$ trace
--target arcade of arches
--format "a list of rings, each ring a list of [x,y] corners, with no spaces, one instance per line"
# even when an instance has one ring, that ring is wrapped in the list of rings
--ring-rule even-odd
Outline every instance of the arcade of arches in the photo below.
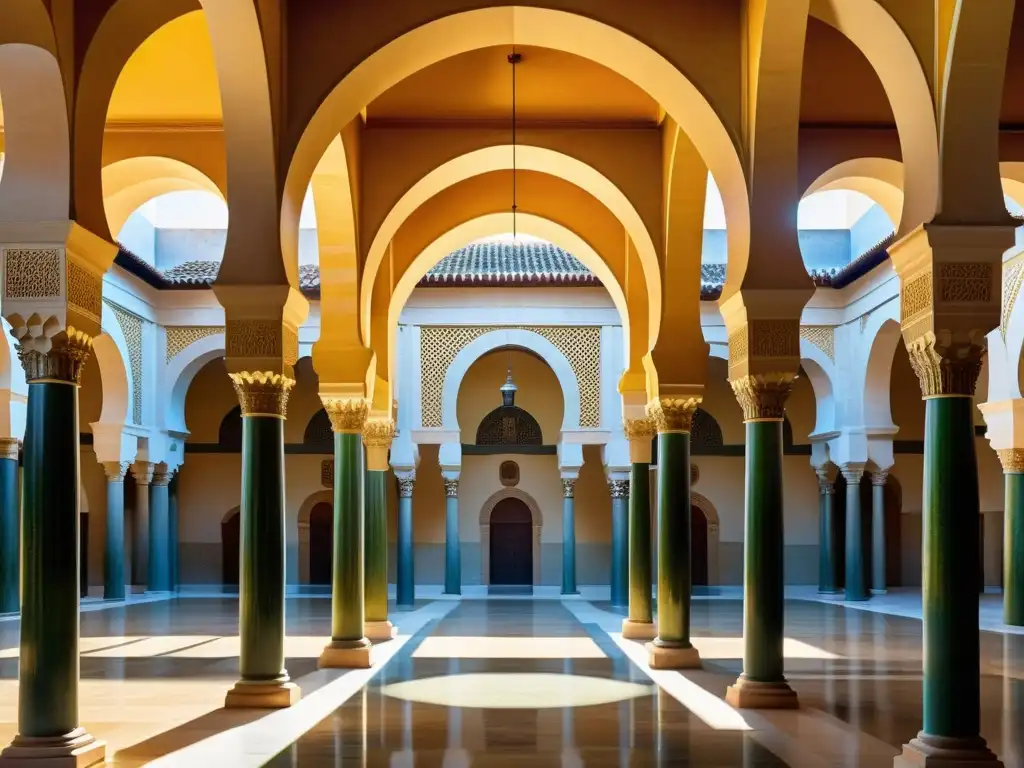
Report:
[[[505,757],[548,764],[1024,766],[1024,301],[1017,300],[1024,280],[1024,19],[1011,0],[762,0],[502,3],[489,0],[353,3],[217,0],[0,2],[0,719],[0,765],[334,765],[343,756],[374,764],[499,765]]]

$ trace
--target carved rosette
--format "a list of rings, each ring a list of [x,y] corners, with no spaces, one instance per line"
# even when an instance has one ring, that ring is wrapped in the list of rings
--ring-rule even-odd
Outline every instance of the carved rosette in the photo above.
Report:
[[[457,498],[458,494],[459,480],[458,478],[445,478],[444,481],[446,497],[451,498]]]
[[[630,481],[627,479],[617,479],[613,480],[609,480],[608,482],[611,498],[616,499],[626,499],[629,497],[630,489]]]
[[[109,482],[123,482],[130,466],[130,462],[103,462],[103,468]]]
[[[278,373],[257,371],[234,373],[229,374],[239,400],[243,417],[264,416],[286,419],[288,398],[295,383],[293,379]]]
[[[574,498],[575,492],[576,478],[561,478],[563,497],[567,499]]]
[[[394,421],[388,419],[368,419],[364,425],[362,434],[367,456],[367,471],[386,471],[388,467],[387,458],[394,437],[396,433]]]
[[[332,429],[335,433],[348,434],[362,434],[369,411],[369,403],[366,399],[356,398],[332,398],[322,397],[322,402],[331,422]]]
[[[780,421],[784,419],[785,403],[792,389],[797,374],[781,372],[749,375],[729,381],[744,414],[744,421]]]
[[[82,331],[70,326],[62,331],[56,331],[57,321],[52,317],[45,322],[35,314],[24,321],[19,315],[12,315],[9,319],[12,326],[11,334],[17,341],[17,352],[28,382],[54,381],[80,385],[82,371],[92,351],[92,337]]]
[[[629,442],[630,459],[632,463],[650,463],[652,459],[652,442],[657,433],[657,429],[654,420],[649,418],[640,419],[624,419],[623,426],[626,437]]]
[[[997,452],[1004,471],[1004,473],[1024,473],[1024,449],[1011,448],[1009,449],[1002,449]]]
[[[871,482],[873,486],[884,487],[887,482],[889,471],[888,469],[884,470],[880,470],[876,471],[871,474]]]
[[[691,433],[693,417],[703,398],[698,396],[684,398],[664,397],[651,401],[647,406],[646,411],[649,418],[654,422],[657,433]]]
[[[408,476],[406,477],[398,477],[398,483],[399,495],[403,498],[411,498],[412,496],[415,483],[415,476]]]

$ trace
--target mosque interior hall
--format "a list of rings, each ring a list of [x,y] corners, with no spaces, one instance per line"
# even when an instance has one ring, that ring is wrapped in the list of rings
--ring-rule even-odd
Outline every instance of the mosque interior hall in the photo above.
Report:
[[[1024,17],[1013,0],[471,0],[2,0],[0,25],[0,768],[424,766],[655,766],[665,768],[1024,768],[1024,297]]]

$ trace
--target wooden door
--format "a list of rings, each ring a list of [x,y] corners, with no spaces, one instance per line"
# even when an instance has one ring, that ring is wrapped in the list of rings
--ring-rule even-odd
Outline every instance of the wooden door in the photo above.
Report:
[[[526,504],[519,499],[509,498],[499,502],[492,512],[490,523],[490,583],[494,585],[533,585],[533,545],[532,516]]]
[[[326,502],[320,502],[313,507],[310,516],[310,584],[323,585],[330,585],[332,581],[333,537],[333,506]]]

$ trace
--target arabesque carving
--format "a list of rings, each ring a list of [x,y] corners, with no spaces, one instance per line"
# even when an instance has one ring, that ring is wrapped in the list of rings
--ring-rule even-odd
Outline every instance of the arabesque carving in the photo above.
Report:
[[[729,382],[744,413],[744,421],[771,420],[784,420],[785,403],[791,391],[796,375],[787,372],[748,375]]]
[[[26,320],[16,314],[7,318],[12,326],[11,334],[17,341],[17,353],[29,382],[47,379],[80,385],[82,370],[92,351],[93,341],[91,336],[71,326],[61,331],[59,321],[53,316],[44,321],[35,314]]]
[[[166,362],[168,363],[189,346],[198,341],[209,336],[224,332],[224,327],[218,326],[171,326],[166,329],[167,340],[166,347]]]
[[[668,397],[662,397],[649,403],[646,409],[648,417],[653,420],[657,433],[691,433],[694,415],[701,403],[702,396],[680,398]]]
[[[257,371],[251,372],[229,373],[230,377],[239,399],[242,416],[271,416],[284,419],[287,415],[287,404],[290,393],[295,384],[294,380],[278,373]]]
[[[344,398],[322,397],[322,402],[331,422],[333,432],[345,434],[362,434],[369,411],[369,403],[366,399],[358,398]]]

